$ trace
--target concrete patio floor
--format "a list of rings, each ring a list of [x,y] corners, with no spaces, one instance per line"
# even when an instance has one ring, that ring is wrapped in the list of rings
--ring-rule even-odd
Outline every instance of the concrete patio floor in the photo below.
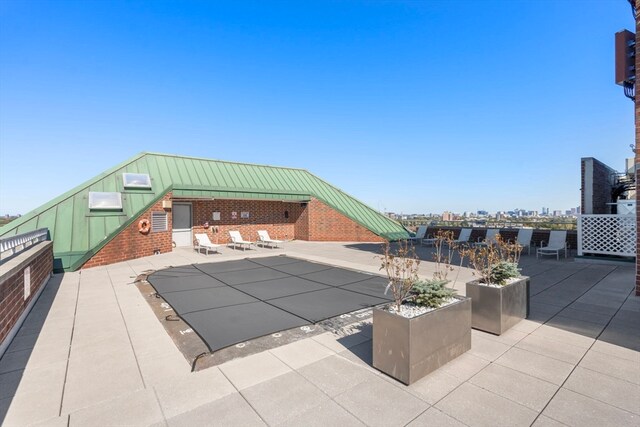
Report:
[[[640,425],[640,298],[633,295],[635,271],[632,266],[593,265],[525,255],[522,260],[523,272],[532,277],[531,317],[499,337],[473,330],[472,350],[411,386],[406,386],[371,368],[371,324],[361,324],[353,335],[337,335],[329,332],[193,373],[189,365],[132,281],[143,271],[177,265],[283,254],[378,273],[378,261],[374,256],[379,246],[370,244],[291,242],[284,249],[224,250],[223,254],[202,255],[184,248],[174,252],[53,277],[0,363],[0,418],[5,426],[48,426],[145,425],[170,426],[229,425],[248,426],[257,425],[324,426],[328,425],[435,426],[621,426]],[[464,283],[473,276],[463,268],[455,286],[464,293]],[[433,265],[422,263],[421,274],[428,276]],[[428,248],[417,248],[424,260],[430,257]]]

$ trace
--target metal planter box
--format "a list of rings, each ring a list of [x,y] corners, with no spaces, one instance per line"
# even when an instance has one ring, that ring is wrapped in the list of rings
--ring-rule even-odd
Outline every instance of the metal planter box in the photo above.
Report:
[[[462,354],[471,348],[471,299],[463,297],[456,297],[459,301],[413,318],[406,318],[389,312],[380,308],[373,308],[373,366],[383,372],[408,385],[423,377]]]
[[[466,283],[466,295],[472,299],[472,328],[498,335],[503,333],[526,317],[528,313],[529,277],[523,276],[518,281],[502,287],[492,287],[478,284],[478,280]]]

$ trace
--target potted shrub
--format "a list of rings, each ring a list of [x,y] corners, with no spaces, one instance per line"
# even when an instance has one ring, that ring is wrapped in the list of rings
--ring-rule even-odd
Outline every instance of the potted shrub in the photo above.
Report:
[[[387,290],[392,292],[394,302],[373,309],[373,366],[385,373],[408,385],[416,381],[462,354],[471,348],[471,304],[470,299],[456,295],[455,290],[446,287],[448,273],[451,269],[451,249],[446,256],[441,252],[447,233],[441,233],[436,244],[436,272],[433,278],[427,281],[420,281],[417,274],[418,268],[420,262],[412,248],[409,250],[406,243],[393,252],[387,244],[382,259],[381,269],[385,270],[389,279]]]
[[[468,258],[470,266],[475,270],[474,274],[478,276],[477,280],[466,283],[466,295],[472,299],[472,328],[499,335],[503,333],[527,316],[528,310],[528,300],[530,279],[526,276],[522,276],[518,267],[519,258],[522,247],[515,243],[506,242],[498,235],[494,244],[464,248],[460,252],[462,257]]]

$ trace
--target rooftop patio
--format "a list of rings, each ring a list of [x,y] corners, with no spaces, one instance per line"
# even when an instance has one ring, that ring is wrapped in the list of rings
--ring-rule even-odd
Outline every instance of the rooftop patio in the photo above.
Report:
[[[204,255],[183,248],[170,253],[54,276],[0,363],[0,417],[7,426],[42,425],[305,425],[441,425],[574,426],[635,425],[640,421],[640,343],[637,337],[640,320],[640,298],[633,296],[635,267],[576,263],[571,259],[536,259],[535,254],[522,257],[523,273],[531,276],[531,315],[503,335],[496,336],[473,330],[472,350],[409,387],[371,368],[371,326],[364,320],[338,333],[325,332],[265,351],[246,349],[247,355],[194,373],[133,281],[145,271],[180,265],[282,254],[378,274],[378,244],[291,242],[282,249],[260,249],[243,252],[227,249],[220,255]],[[454,286],[464,294],[464,283],[473,277],[470,270],[462,268]],[[430,248],[416,247],[422,259],[430,260]],[[429,277],[433,264],[423,262],[420,273]]]

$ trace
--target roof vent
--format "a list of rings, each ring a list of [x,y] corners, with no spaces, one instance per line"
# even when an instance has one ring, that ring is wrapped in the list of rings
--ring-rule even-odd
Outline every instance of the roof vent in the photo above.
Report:
[[[151,189],[151,180],[149,174],[137,173],[123,173],[123,183],[125,188],[142,188]]]

